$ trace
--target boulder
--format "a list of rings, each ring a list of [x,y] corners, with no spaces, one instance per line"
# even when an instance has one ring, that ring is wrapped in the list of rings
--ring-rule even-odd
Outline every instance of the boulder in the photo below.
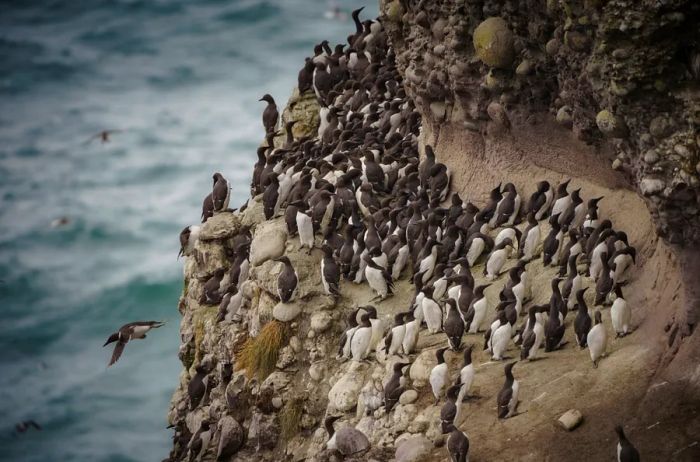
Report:
[[[272,313],[274,318],[279,321],[284,322],[288,322],[293,320],[301,313],[302,309],[301,304],[296,301],[291,303],[285,303],[279,302],[273,309]]]
[[[431,369],[437,364],[437,360],[435,356],[435,351],[433,350],[424,349],[418,356],[410,367],[409,375],[414,386],[419,387],[425,386],[427,384]]]
[[[220,430],[220,436],[217,451],[217,460],[224,460],[229,458],[236,454],[243,444],[244,438],[244,433],[243,429],[237,421],[232,416],[224,416],[219,421],[218,426]]]
[[[275,415],[267,415],[257,412],[255,412],[252,417],[249,425],[248,434],[248,441],[251,446],[260,449],[272,449],[276,445],[279,434],[279,426],[275,420]]]
[[[327,330],[330,326],[332,322],[332,315],[328,312],[322,311],[314,313],[311,317],[310,324],[311,329],[317,333],[321,333]]]
[[[499,17],[490,17],[480,23],[474,31],[473,36],[473,42],[475,51],[477,56],[481,61],[490,66],[500,68],[508,68],[511,64],[515,56],[513,35],[508,26],[505,20]]]
[[[329,411],[334,410],[345,412],[352,410],[356,405],[359,394],[365,382],[364,375],[358,371],[359,367],[353,367],[354,363],[348,370],[332,387],[328,394],[328,407]]]
[[[416,435],[404,439],[396,448],[395,456],[396,462],[417,462],[426,461],[428,458],[433,445],[424,435]]]
[[[418,394],[416,390],[409,389],[409,390],[404,391],[401,395],[399,399],[399,403],[402,404],[411,404],[415,402],[418,398]]]
[[[221,212],[208,219],[201,227],[199,238],[202,241],[220,240],[230,238],[237,234],[241,226],[239,217],[235,214],[228,212]]]
[[[266,261],[279,257],[284,253],[287,234],[284,228],[284,224],[278,221],[266,221],[257,227],[251,244],[250,253],[250,262],[252,266],[258,266]]]
[[[367,450],[371,446],[368,439],[361,431],[349,426],[347,426],[340,429],[336,432],[336,445],[339,452],[344,455],[347,456]]]

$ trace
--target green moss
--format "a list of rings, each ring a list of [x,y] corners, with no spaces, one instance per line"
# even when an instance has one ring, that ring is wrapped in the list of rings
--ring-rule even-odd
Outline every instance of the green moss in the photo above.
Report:
[[[506,68],[510,66],[515,56],[513,35],[509,29],[507,24],[501,17],[491,17],[482,22],[475,30],[473,36],[473,42],[476,53],[480,60],[489,66],[501,68]]]
[[[400,23],[404,14],[404,10],[402,6],[399,1],[395,0],[391,2],[386,6],[386,15],[389,20],[396,23]]]

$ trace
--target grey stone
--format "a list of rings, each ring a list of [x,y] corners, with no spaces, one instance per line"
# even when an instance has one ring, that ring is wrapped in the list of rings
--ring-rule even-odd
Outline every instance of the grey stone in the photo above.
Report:
[[[287,235],[284,226],[281,222],[271,221],[263,223],[257,227],[251,244],[250,253],[250,262],[252,266],[258,266],[264,262],[281,256],[284,252]]]
[[[644,155],[644,162],[650,165],[652,165],[658,161],[659,157],[658,153],[654,150],[648,150]]]
[[[237,215],[229,212],[221,212],[208,219],[201,227],[199,238],[202,241],[220,240],[230,238],[237,234],[240,228],[241,224],[240,220]]]
[[[364,375],[360,370],[358,363],[353,362],[346,373],[334,384],[328,394],[329,410],[335,410],[345,412],[349,411],[357,405],[357,399],[365,381]]]
[[[274,318],[279,321],[283,322],[287,322],[291,321],[297,317],[302,311],[301,305],[298,302],[286,303],[279,302],[273,309],[272,313]]]
[[[655,195],[659,193],[665,188],[664,182],[658,179],[646,178],[640,182],[639,186],[641,191],[643,195],[648,196]]]
[[[396,462],[420,462],[425,460],[429,455],[433,445],[424,435],[415,435],[405,439],[397,446],[395,454]]]
[[[418,398],[418,394],[416,390],[409,389],[409,390],[404,391],[401,395],[399,399],[399,403],[402,404],[410,404],[415,402]]]
[[[314,313],[311,317],[310,324],[311,328],[318,333],[321,333],[327,330],[330,326],[332,322],[332,316],[327,312],[323,311]]]
[[[370,446],[368,438],[360,431],[350,426],[346,426],[336,431],[336,445],[339,452],[344,455],[347,456],[367,450]]]
[[[579,410],[575,409],[570,409],[559,418],[557,422],[561,426],[568,431],[572,431],[581,423],[583,419],[583,415]]]

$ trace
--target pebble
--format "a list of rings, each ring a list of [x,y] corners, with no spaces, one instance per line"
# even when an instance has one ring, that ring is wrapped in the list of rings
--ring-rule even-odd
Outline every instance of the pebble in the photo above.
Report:
[[[416,435],[411,437],[407,438],[398,445],[395,454],[396,462],[419,462],[424,460],[430,452],[433,445],[424,435]]]
[[[321,333],[327,330],[330,326],[332,322],[332,316],[328,312],[322,311],[314,313],[311,317],[310,324],[311,328],[317,333]]]
[[[556,121],[563,126],[570,128],[573,123],[573,119],[570,106],[564,105],[557,112],[556,117]]]
[[[655,163],[659,160],[659,156],[657,152],[654,150],[648,150],[644,155],[644,162],[650,165],[654,164]]]
[[[661,180],[657,179],[649,178],[644,178],[640,183],[640,189],[643,195],[648,196],[655,195],[659,193],[664,189],[665,185]]]
[[[581,423],[583,419],[583,415],[579,410],[575,409],[570,409],[561,416],[559,418],[557,422],[565,429],[568,431],[572,431]]]
[[[622,137],[626,134],[627,130],[623,120],[613,114],[611,111],[604,109],[599,112],[596,116],[596,124],[601,132],[606,135],[614,138],[618,138]]]
[[[552,39],[547,42],[545,46],[545,50],[548,55],[552,56],[557,54],[559,49],[559,41],[555,39]]]
[[[309,375],[313,381],[319,381],[323,378],[324,372],[324,366],[320,363],[313,363],[309,368]]]
[[[271,401],[272,404],[275,409],[281,409],[283,405],[283,402],[281,398],[279,397],[273,397]]]
[[[418,398],[418,394],[416,390],[409,389],[409,390],[404,391],[401,395],[399,399],[399,403],[402,404],[411,404],[415,402]]]
[[[307,338],[311,339],[315,338],[316,334],[316,333],[312,328],[307,334]]]
[[[533,67],[532,62],[526,59],[521,62],[517,67],[515,71],[517,75],[528,75],[532,73]]]
[[[612,163],[612,169],[618,171],[616,170],[621,170],[622,166],[622,161],[619,159],[615,159]]]
[[[659,116],[651,120],[649,127],[649,131],[652,136],[658,139],[666,136],[670,133],[672,128],[669,121],[665,116]]]
[[[674,147],[674,152],[685,159],[687,159],[691,157],[691,153],[689,149],[685,146],[681,144],[676,144]]]
[[[445,50],[445,45],[441,44],[437,45],[436,45],[433,50],[433,53],[438,56],[442,56],[444,54]]]
[[[297,336],[292,336],[289,341],[289,344],[292,349],[295,353],[299,353],[301,351],[302,347],[301,342]]]

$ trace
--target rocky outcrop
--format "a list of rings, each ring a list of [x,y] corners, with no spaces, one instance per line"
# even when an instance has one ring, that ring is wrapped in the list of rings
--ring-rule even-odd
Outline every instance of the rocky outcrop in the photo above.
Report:
[[[459,190],[483,196],[498,177],[516,178],[526,172],[518,186],[527,188],[531,174],[554,173],[613,189],[615,196],[606,195],[606,211],[643,231],[638,240],[656,249],[657,256],[672,251],[670,266],[681,273],[668,281],[681,282],[680,298],[663,304],[663,314],[656,312],[652,340],[664,339],[663,357],[657,365],[658,380],[678,379],[700,395],[700,383],[686,366],[700,360],[700,339],[695,331],[700,313],[700,285],[697,281],[700,264],[700,91],[700,30],[696,26],[700,17],[700,5],[694,1],[636,2],[623,0],[597,1],[501,1],[479,0],[413,3],[397,0],[380,2],[386,28],[397,53],[397,64],[406,77],[405,86],[423,116],[424,142],[434,144],[441,160],[461,173]],[[621,210],[638,205],[638,198],[622,198],[619,190],[634,187],[648,208],[652,227],[640,226],[641,211],[627,218]],[[648,285],[642,304],[657,296],[658,285]],[[654,233],[664,241],[658,244],[645,233]]]
[[[496,396],[503,382],[503,366],[481,351],[482,335],[465,335],[465,342],[474,346],[475,380],[456,425],[470,435],[472,460],[573,460],[607,460],[615,455],[614,425],[622,421],[645,458],[652,460],[693,460],[698,448],[691,445],[700,430],[697,410],[700,382],[695,365],[700,357],[692,300],[700,262],[692,248],[697,242],[697,172],[681,169],[685,153],[697,160],[698,144],[694,131],[698,106],[690,87],[697,74],[695,51],[679,51],[678,42],[692,43],[697,10],[689,1],[642,8],[633,2],[422,2],[382,1],[382,21],[393,46],[403,86],[423,117],[419,146],[433,145],[437,158],[452,170],[453,190],[483,206],[492,187],[502,181],[513,182],[524,199],[533,192],[535,180],[546,179],[554,184],[568,177],[588,197],[605,196],[600,212],[622,229],[639,252],[638,268],[625,292],[633,309],[633,335],[611,341],[608,355],[594,373],[587,352],[569,346],[538,361],[520,363],[515,374],[521,385],[519,416],[503,421],[496,418]],[[341,280],[339,298],[326,295],[321,284],[321,250],[300,249],[299,237],[289,236],[282,216],[265,221],[260,195],[249,200],[243,210],[219,213],[203,224],[199,239],[184,266],[185,285],[180,302],[183,370],[167,417],[176,430],[171,460],[185,460],[203,419],[212,423],[212,441],[200,454],[200,460],[279,461],[375,460],[423,461],[446,460],[445,438],[440,429],[440,406],[435,406],[428,378],[445,336],[422,332],[406,373],[407,385],[391,413],[383,409],[383,391],[397,359],[373,352],[369,361],[343,361],[335,357],[348,313],[371,302],[375,294],[365,285]],[[237,312],[217,321],[219,307],[199,304],[203,285],[217,269],[230,267],[232,251],[241,238],[250,240],[250,277],[238,287],[243,299]],[[294,138],[316,137],[320,110],[312,90],[301,95],[295,90],[282,116],[282,125],[294,119]],[[395,282],[394,296],[376,304],[381,321],[387,329],[396,313],[407,310],[415,293],[408,273]],[[299,276],[299,296],[289,303],[278,302],[277,287],[281,253],[289,257]],[[527,271],[532,275],[533,304],[548,303],[557,270],[534,260]],[[334,426],[343,450],[328,451],[324,419],[339,416]],[[205,392],[195,406],[188,394],[199,370],[206,371]],[[557,420],[574,407],[583,420],[571,433],[558,426]],[[451,381],[461,366],[461,353],[446,352]],[[497,304],[503,276],[485,293],[491,307]],[[473,269],[477,284],[485,282],[482,263]],[[609,325],[611,316],[606,308],[603,321]],[[284,147],[284,135],[274,141]],[[657,79],[668,85],[660,91]],[[364,433],[366,441],[349,428]]]

